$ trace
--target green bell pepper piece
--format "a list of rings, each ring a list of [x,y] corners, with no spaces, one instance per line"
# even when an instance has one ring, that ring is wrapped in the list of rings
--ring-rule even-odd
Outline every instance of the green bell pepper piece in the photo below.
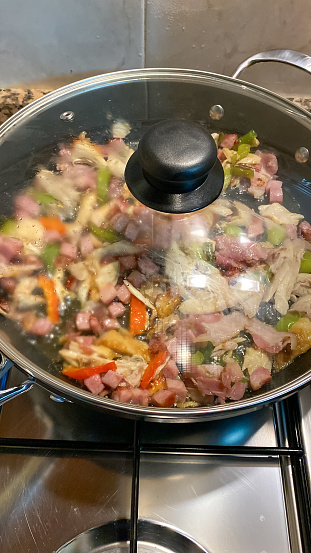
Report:
[[[242,229],[238,226],[233,224],[227,224],[224,228],[224,233],[228,235],[236,236],[237,237],[241,235],[242,234],[244,234]]]
[[[268,240],[271,244],[276,246],[280,245],[283,241],[286,235],[286,231],[277,227],[274,227],[268,230]]]
[[[17,222],[13,220],[9,219],[1,226],[1,229],[0,229],[3,234],[5,234],[9,235],[14,232],[17,226]]]
[[[215,265],[215,256],[213,244],[212,242],[207,242],[202,245],[202,248],[205,260],[209,263],[213,265]]]
[[[300,313],[296,313],[298,314],[287,314],[281,318],[278,322],[275,327],[277,331],[284,332],[288,332],[293,325],[293,324],[297,322],[301,317]]]
[[[120,234],[117,232],[111,227],[109,227],[104,229],[97,226],[93,224],[90,224],[89,229],[90,232],[97,238],[101,241],[104,242],[108,242],[113,243],[119,241],[121,238]]]
[[[193,253],[193,256],[197,259],[204,260],[204,253],[202,248],[199,244],[195,242],[191,242],[189,246],[189,250]]]
[[[248,144],[243,144],[243,143],[238,146],[238,148],[237,153],[240,159],[244,158],[245,157],[249,154],[250,150],[250,145]]]
[[[250,130],[248,133],[242,136],[238,139],[240,145],[241,144],[249,144],[250,146],[253,144],[254,140],[257,136],[257,134],[254,130]]]
[[[231,180],[231,176],[232,176],[231,172],[231,168],[232,167],[228,166],[224,169],[224,181],[223,190],[225,190],[230,186]]]
[[[235,176],[241,177],[250,178],[250,179],[254,177],[254,169],[251,168],[238,166],[236,165],[237,166],[232,167],[232,175]]]
[[[306,250],[301,261],[299,273],[311,273],[311,252]]]
[[[108,193],[108,186],[111,178],[111,174],[108,168],[106,167],[102,167],[98,169],[97,178],[97,192],[98,200],[100,204],[105,204],[109,200]]]
[[[199,350],[198,349],[191,357],[191,362],[196,365],[201,365],[203,362],[204,358],[204,354]]]
[[[60,248],[59,244],[55,243],[52,243],[47,245],[41,254],[41,258],[43,259],[46,269],[49,273],[53,273],[55,268],[54,264],[56,259],[60,252]]]
[[[31,190],[31,195],[35,201],[36,200],[39,204],[44,205],[49,205],[57,203],[57,199],[50,194],[42,192],[35,190]]]

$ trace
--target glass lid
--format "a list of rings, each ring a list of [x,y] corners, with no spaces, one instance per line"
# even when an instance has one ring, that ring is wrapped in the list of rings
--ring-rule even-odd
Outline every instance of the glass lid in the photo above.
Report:
[[[311,218],[310,117],[302,110],[264,90],[228,78],[191,71],[151,70],[104,76],[66,87],[37,102],[2,127],[0,153],[0,183],[2,195],[0,239],[0,289],[1,333],[30,362],[63,381],[111,401],[144,406],[190,408],[223,404],[273,389],[275,382],[289,382],[308,369],[294,361],[311,348]]]

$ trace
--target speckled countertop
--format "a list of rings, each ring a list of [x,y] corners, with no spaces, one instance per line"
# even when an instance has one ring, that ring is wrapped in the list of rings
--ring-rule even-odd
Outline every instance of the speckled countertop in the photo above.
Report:
[[[8,89],[0,89],[0,124],[2,123],[20,109],[31,103],[33,101],[43,96],[49,92],[48,90],[32,89],[6,88]],[[301,98],[295,98],[291,97],[290,100],[293,101],[305,109],[311,111],[311,99]]]

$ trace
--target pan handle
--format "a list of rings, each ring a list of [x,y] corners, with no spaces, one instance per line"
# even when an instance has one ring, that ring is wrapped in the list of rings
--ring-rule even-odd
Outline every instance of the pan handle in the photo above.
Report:
[[[24,382],[19,386],[10,388],[3,391],[0,391],[0,406],[1,406],[8,401],[9,401],[15,397],[20,395],[26,392],[31,389],[34,383],[34,379],[29,379]]]
[[[243,61],[236,69],[232,75],[233,78],[238,78],[243,71],[247,68],[257,63],[264,62],[278,62],[288,64],[294,66],[303,70],[311,74],[311,57],[305,54],[298,52],[290,50],[282,50],[276,49],[274,50],[258,53],[252,56]]]

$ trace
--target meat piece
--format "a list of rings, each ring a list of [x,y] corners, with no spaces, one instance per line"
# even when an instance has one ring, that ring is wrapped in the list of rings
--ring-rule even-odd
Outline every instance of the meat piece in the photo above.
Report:
[[[77,247],[69,242],[63,242],[61,245],[60,251],[61,255],[62,255],[66,257],[71,260],[75,260],[77,257]]]
[[[16,284],[16,280],[13,278],[7,277],[5,277],[0,279],[0,286],[5,290],[8,292],[13,292],[15,288]]]
[[[176,401],[176,395],[173,391],[167,390],[162,390],[164,389],[157,391],[152,397],[152,403],[156,406],[165,408],[166,407],[172,407]]]
[[[76,336],[75,338],[74,336],[74,341],[76,341],[79,345],[81,349],[82,349],[84,353],[92,355],[93,351],[91,348],[91,345],[93,345],[95,340],[95,336]]]
[[[258,368],[254,370],[250,376],[250,385],[253,391],[260,389],[264,384],[265,384],[271,380],[272,380],[272,377],[268,369],[267,369],[263,367],[258,367]]]
[[[103,303],[107,305],[111,303],[116,296],[117,294],[116,288],[110,283],[108,283],[100,289],[100,299]]]
[[[310,320],[311,318],[311,295],[309,294],[304,296],[303,296],[298,299],[292,304],[290,309],[289,312],[298,312],[302,315],[307,316]]]
[[[120,326],[117,320],[113,318],[106,318],[101,321],[101,325],[104,330],[114,330],[120,328]]]
[[[236,361],[232,361],[227,364],[221,375],[222,382],[226,388],[226,395],[229,399],[237,401],[243,397],[247,386],[247,382],[242,382],[244,375],[239,365]]]
[[[118,213],[112,217],[110,221],[110,223],[114,230],[118,232],[123,232],[125,229],[130,219],[130,217],[128,213]]]
[[[96,374],[84,380],[84,384],[90,392],[94,394],[95,395],[97,395],[104,390],[104,385],[99,374]]]
[[[293,240],[297,238],[297,226],[294,224],[287,224],[285,225],[286,231],[286,237],[290,239],[291,240]]]
[[[117,198],[123,195],[124,189],[122,185],[120,183],[120,179],[115,177],[113,177],[110,182],[109,185],[108,190],[108,194],[109,200],[111,200],[115,198]]]
[[[148,390],[143,390],[139,388],[125,388],[119,387],[113,392],[112,397],[115,401],[118,401],[122,403],[128,403],[140,405],[147,406],[149,402],[149,394]]]
[[[263,152],[259,150],[258,150],[254,153],[261,158],[261,170],[267,174],[268,175],[272,176],[276,174],[278,170],[278,162],[276,157],[273,153]]]
[[[45,244],[48,244],[61,241],[63,238],[63,234],[62,234],[55,230],[49,230],[45,229],[43,239]]]
[[[52,330],[54,326],[53,323],[46,318],[38,318],[34,323],[29,331],[33,333],[41,336],[45,336],[49,334]]]
[[[0,252],[1,262],[8,263],[23,250],[23,246],[22,242],[18,239],[10,237],[5,236],[1,235],[0,238]]]
[[[224,148],[232,149],[233,146],[238,139],[238,135],[236,134],[226,134],[222,141],[220,145],[223,149]]]
[[[130,273],[130,274],[127,278],[127,279],[135,288],[139,289],[144,282],[146,281],[146,277],[139,272],[135,270]]]
[[[225,342],[238,334],[242,330],[245,328],[246,323],[248,320],[243,314],[238,312],[235,312],[228,315],[223,315],[218,322],[214,323],[206,323],[202,322],[203,329],[205,327],[205,332],[195,338],[195,342],[211,341],[215,345]]]
[[[169,391],[173,392],[176,396],[176,401],[183,403],[185,401],[188,394],[187,389],[184,383],[180,380],[179,379],[175,379],[167,378],[166,381],[167,387]]]
[[[76,326],[78,330],[90,330],[90,319],[91,313],[89,312],[78,312],[76,316]]]
[[[175,362],[171,359],[170,359],[165,366],[162,371],[163,371],[163,374],[166,379],[176,379],[179,374],[179,370]]]
[[[139,231],[139,227],[132,221],[130,221],[127,226],[124,233],[125,236],[128,240],[133,241],[137,238]]]
[[[117,293],[117,297],[125,304],[129,303],[131,296],[131,294],[128,288],[125,284],[123,284],[118,288]]]
[[[257,238],[262,235],[264,231],[262,219],[261,218],[257,216],[253,216],[251,223],[247,229],[248,237],[254,239],[252,238]]]
[[[264,173],[255,170],[254,172],[254,176],[251,180],[251,185],[248,189],[248,192],[254,196],[254,198],[260,198],[265,194],[266,186],[268,181],[268,177]]]
[[[222,149],[223,148],[218,148],[217,156],[219,160],[220,161],[222,162],[226,160],[226,157]]]
[[[76,163],[72,164],[68,164],[63,172],[64,176],[69,177],[74,185],[75,189],[80,191],[84,191],[89,189],[96,190],[97,180],[97,173],[94,168],[89,165],[81,163]]]
[[[40,212],[40,207],[38,203],[36,201],[29,197],[24,195],[18,195],[15,199],[15,206],[19,216],[26,217],[38,217],[38,216]]]
[[[250,241],[244,242],[238,237],[226,235],[219,235],[215,237],[216,247],[215,257],[217,263],[226,267],[230,267],[245,266],[245,264],[252,264],[259,261],[268,259],[269,250],[260,244],[255,242]]]
[[[91,315],[89,319],[89,326],[93,333],[99,335],[101,332],[102,328],[100,323],[97,317],[93,315]]]
[[[124,305],[120,302],[113,302],[109,305],[108,310],[110,315],[114,318],[116,318],[124,314],[125,310],[125,309]]]
[[[108,372],[102,375],[101,379],[103,383],[111,388],[115,389],[120,383],[123,379],[123,376],[122,376],[115,371],[109,370]]]
[[[192,324],[196,335],[204,333],[206,329],[206,325],[213,323],[216,323],[220,321],[222,317],[222,313],[206,313],[208,314],[198,315],[190,315],[187,319],[187,323]]]
[[[147,278],[156,274],[159,272],[159,268],[151,259],[146,256],[143,256],[138,259],[137,263],[140,270]]]
[[[122,256],[120,259],[120,265],[122,270],[130,270],[135,269],[136,265],[137,265],[136,258],[132,255],[125,255],[127,256]]]
[[[311,225],[306,221],[304,221],[299,224],[299,232],[300,234],[305,240],[310,241],[311,241]]]
[[[80,250],[82,257],[86,257],[88,255],[93,252],[94,248],[92,238],[90,234],[85,234],[87,235],[82,236],[80,240]]]
[[[282,181],[273,180],[271,181],[270,181],[267,187],[266,187],[269,192],[269,197],[270,203],[282,203],[283,201]]]
[[[277,353],[281,351],[287,344],[290,344],[292,349],[296,346],[296,338],[294,334],[290,332],[279,332],[271,326],[262,322],[255,318],[253,319],[248,319],[244,327],[251,333],[256,346],[268,352],[273,353]]]
[[[189,376],[191,377],[195,385],[198,389],[202,396],[213,396],[215,395],[224,400],[226,397],[226,389],[218,375],[214,376],[208,372],[208,366],[198,366],[192,365],[190,371],[184,371],[184,377]]]

